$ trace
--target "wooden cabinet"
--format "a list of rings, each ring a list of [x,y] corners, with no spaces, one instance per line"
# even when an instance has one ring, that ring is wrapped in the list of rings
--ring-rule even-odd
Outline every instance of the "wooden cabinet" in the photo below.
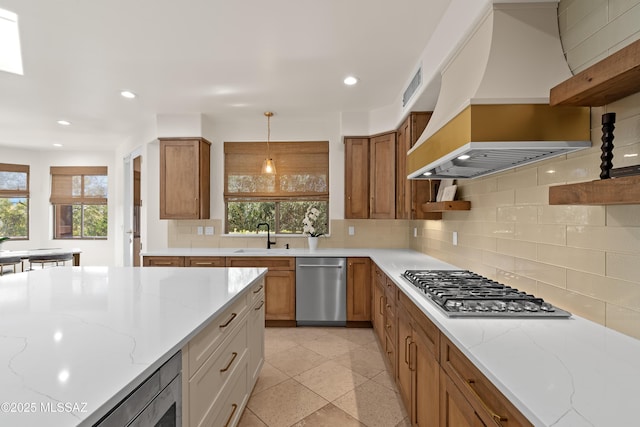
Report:
[[[372,288],[372,303],[371,312],[373,328],[380,343],[383,345],[385,341],[384,336],[385,332],[384,323],[385,325],[384,319],[385,315],[384,308],[386,302],[384,286],[384,279],[380,277],[382,273],[374,263],[373,271],[374,273]]]
[[[371,322],[371,262],[369,258],[347,258],[347,322]]]
[[[473,407],[466,399],[456,385],[446,373],[441,368],[440,383],[440,427],[484,427],[485,425],[475,411]]]
[[[440,360],[442,368],[468,402],[485,425],[499,425],[504,427],[523,426],[533,426],[486,377],[464,356],[460,350],[441,334],[440,339]]]
[[[160,138],[160,219],[208,219],[210,215],[210,142],[202,138]]]
[[[182,404],[183,426],[220,425],[236,425],[248,400],[264,358],[264,322],[260,317],[260,304],[265,282],[261,280],[231,305],[185,345],[182,351],[183,379],[183,399]]]
[[[345,219],[364,219],[369,217],[369,137],[362,138],[345,138]]]
[[[184,257],[178,256],[143,256],[143,266],[160,267],[184,267]]]
[[[143,256],[143,266],[148,266],[157,267],[161,266],[168,267],[225,267],[225,257],[192,256],[188,256],[184,257],[180,256]]]
[[[395,190],[396,180],[396,136],[395,132],[391,132],[371,137],[369,143],[369,171],[370,175],[369,188],[369,218],[374,219],[391,219],[395,218],[395,205],[396,194]]]
[[[407,179],[407,169],[406,165],[407,153],[416,142],[424,130],[432,114],[431,112],[412,112],[396,131],[397,136],[396,173],[396,219],[434,219],[432,218],[423,216],[420,207],[422,204],[435,199],[434,185],[432,180],[411,180]]]
[[[439,330],[431,321],[421,314],[419,310],[402,292],[398,290],[398,339],[397,343],[398,355],[398,363],[397,382],[406,407],[409,412],[412,426],[439,426],[439,384],[440,368],[438,361],[439,355]]]
[[[226,257],[226,263],[227,267],[267,267],[269,270],[265,279],[265,317],[267,326],[295,326],[295,258],[291,257]]]

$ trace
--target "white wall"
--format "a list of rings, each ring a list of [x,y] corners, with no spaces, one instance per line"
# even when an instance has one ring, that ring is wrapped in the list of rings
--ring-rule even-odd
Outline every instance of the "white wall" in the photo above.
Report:
[[[78,248],[82,249],[81,260],[81,265],[113,265],[115,261],[113,252],[117,208],[115,199],[110,197],[118,193],[114,153],[110,151],[78,152],[70,152],[54,150],[48,151],[39,151],[12,149],[3,147],[1,151],[2,163],[24,164],[30,166],[29,238],[25,240],[8,241],[3,245],[4,249],[13,250],[40,248]],[[52,209],[49,202],[50,190],[50,166],[108,166],[108,184],[109,198],[108,207],[109,215],[107,240],[53,240],[53,226]]]

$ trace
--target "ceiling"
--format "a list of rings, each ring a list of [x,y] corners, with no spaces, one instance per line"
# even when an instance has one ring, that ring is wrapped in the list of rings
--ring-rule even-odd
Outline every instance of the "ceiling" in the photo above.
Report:
[[[61,149],[113,149],[141,128],[154,122],[157,114],[203,114],[218,117],[252,117],[263,121],[262,112],[271,110],[282,116],[324,114],[338,112],[366,112],[397,102],[417,67],[422,53],[451,0],[271,0],[190,0],[183,2],[164,0],[0,0],[0,7],[18,14],[24,71],[23,76],[0,71],[0,146],[52,150],[54,143],[64,144]],[[357,85],[348,87],[341,82],[350,73],[361,79]],[[118,94],[125,89],[138,94],[136,100],[125,99]],[[57,120],[69,120],[72,126],[59,126]]]

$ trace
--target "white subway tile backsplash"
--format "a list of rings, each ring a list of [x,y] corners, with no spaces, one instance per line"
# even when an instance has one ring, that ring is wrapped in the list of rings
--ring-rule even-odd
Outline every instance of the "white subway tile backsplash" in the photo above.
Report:
[[[617,252],[635,254],[640,254],[640,227],[605,227],[575,226],[571,225],[567,227],[567,246],[605,251],[610,252]],[[640,271],[637,276],[640,278]]]
[[[538,261],[549,264],[566,267],[572,269],[603,275],[605,274],[605,252],[593,250],[577,248],[572,248],[560,245],[538,244]]]

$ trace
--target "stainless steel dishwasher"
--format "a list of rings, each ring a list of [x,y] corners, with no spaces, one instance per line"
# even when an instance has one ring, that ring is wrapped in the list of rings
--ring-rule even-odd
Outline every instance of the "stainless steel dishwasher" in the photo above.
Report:
[[[346,259],[331,257],[302,257],[296,259],[296,325],[315,325],[346,326]]]

